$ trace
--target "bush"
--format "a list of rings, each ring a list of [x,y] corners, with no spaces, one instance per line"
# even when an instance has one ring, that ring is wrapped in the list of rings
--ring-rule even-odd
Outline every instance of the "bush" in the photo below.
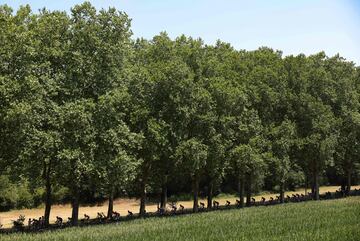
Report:
[[[43,203],[45,192],[45,188],[41,187],[40,187],[33,189],[33,199],[34,207],[38,207],[39,206]]]
[[[45,191],[44,187],[31,187],[29,181],[26,179],[21,179],[15,182],[10,180],[9,176],[5,175],[0,175],[0,211],[7,211],[13,209],[17,209],[30,208],[37,207],[43,204],[45,199]],[[71,199],[68,188],[60,186],[55,186],[52,195],[53,203],[65,203],[70,201]]]
[[[17,196],[16,192],[13,191],[13,186],[10,181],[8,177],[9,176],[0,176],[0,211],[5,211],[15,208],[16,204]]]
[[[29,183],[27,180],[23,180],[14,186],[17,194],[16,204],[16,208],[19,209],[26,208],[30,208],[34,207],[34,197],[32,193],[30,192]]]
[[[61,186],[56,186],[58,187],[54,187],[52,195],[53,203],[65,203],[71,200],[70,195],[69,189],[65,187]]]
[[[7,211],[15,208],[19,209],[24,208],[30,208],[34,207],[34,196],[29,187],[29,182],[26,180],[22,180],[16,184],[11,182],[8,176],[2,175],[0,178],[0,211]]]

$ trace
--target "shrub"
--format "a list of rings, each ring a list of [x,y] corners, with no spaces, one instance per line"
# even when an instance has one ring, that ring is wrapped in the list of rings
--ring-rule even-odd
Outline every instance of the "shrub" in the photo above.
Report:
[[[29,183],[27,180],[23,180],[16,185],[17,198],[16,203],[16,208],[19,209],[26,208],[30,208],[34,207],[34,198],[31,192],[30,193]]]
[[[11,183],[8,177],[8,176],[3,175],[1,176],[0,177],[0,211],[6,211],[16,207],[16,202],[17,198],[17,194],[18,193],[14,192],[14,185],[12,184]]]

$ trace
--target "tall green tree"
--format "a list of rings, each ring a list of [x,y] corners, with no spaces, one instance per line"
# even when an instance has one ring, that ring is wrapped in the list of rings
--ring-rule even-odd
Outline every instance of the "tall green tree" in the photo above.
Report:
[[[342,176],[341,180],[343,189],[346,185],[346,191],[349,192],[351,188],[352,176],[358,171],[357,164],[359,161],[359,115],[360,103],[359,92],[357,82],[356,68],[354,68],[354,64],[346,61],[338,55],[327,59],[325,61],[324,67],[329,74],[330,84],[335,97],[330,99],[333,113],[339,120],[337,128],[339,132],[338,142],[336,146],[336,151],[334,161],[339,176]]]
[[[274,175],[273,177],[279,186],[280,198],[280,202],[283,203],[284,199],[285,186],[290,176],[293,163],[290,158],[291,158],[291,150],[295,143],[296,139],[295,124],[288,120],[284,120],[280,125],[272,128],[270,132],[270,136],[269,140],[271,144],[271,165],[274,171],[272,174]]]
[[[8,94],[16,94],[17,98],[12,100],[12,110],[7,113],[12,113],[8,123],[16,124],[19,115],[23,115],[23,119],[17,124],[18,134],[12,136],[22,143],[18,149],[19,153],[17,157],[23,162],[16,165],[22,168],[29,180],[36,182],[38,181],[38,175],[42,177],[45,188],[45,224],[49,224],[49,219],[51,207],[52,178],[57,160],[56,156],[59,143],[58,124],[59,99],[58,98],[59,84],[63,76],[61,59],[64,48],[64,34],[67,29],[67,17],[64,13],[41,10],[39,14],[32,14],[29,6],[25,7],[21,7],[15,16],[9,15],[9,9],[2,11],[4,19],[4,23],[8,24],[5,29],[13,31],[12,36],[14,42],[23,42],[27,37],[27,41],[17,46],[18,50],[14,49],[11,42],[6,43],[8,35],[3,35],[4,45],[14,50],[7,49],[7,54],[3,56],[8,59],[9,63],[18,59],[27,62],[19,63],[13,63],[20,71],[23,67],[28,69],[18,73],[9,69],[4,65],[3,74],[10,77],[4,87],[4,91],[9,84],[18,82],[17,87],[12,89]],[[46,28],[46,24],[51,24],[50,28]],[[20,113],[17,105],[23,109]],[[19,52],[20,48],[25,48]]]
[[[205,167],[208,153],[208,147],[202,143],[202,142],[195,138],[190,139],[185,141],[180,144],[177,149],[175,154],[180,163],[179,163],[186,171],[186,172],[190,174],[192,180],[193,192],[193,212],[198,212],[198,201],[199,185],[200,179]]]
[[[95,168],[94,155],[96,147],[96,130],[94,124],[93,116],[95,105],[92,101],[86,100],[78,100],[78,101],[66,103],[62,108],[61,113],[61,143],[60,150],[58,155],[61,162],[59,166],[59,174],[58,179],[61,180],[63,185],[69,188],[72,198],[72,225],[78,225],[78,219],[80,200],[81,190],[86,186],[89,181],[91,174]]]
[[[249,163],[251,160],[252,150],[250,146],[246,144],[240,144],[232,149],[230,155],[231,164],[231,168],[235,175],[236,175],[237,181],[237,186],[240,203],[240,207],[244,207],[245,189],[247,174],[248,176],[250,172]]]
[[[140,209],[139,211],[140,215],[145,215],[146,211],[146,200],[147,186],[155,158],[156,160],[156,155],[154,147],[154,142],[151,136],[151,109],[149,103],[151,103],[151,91],[153,84],[150,79],[147,69],[138,62],[130,71],[131,74],[129,82],[129,93],[131,98],[130,101],[131,104],[129,110],[129,125],[131,132],[139,133],[144,136],[140,150],[135,154],[140,163],[136,171],[136,183],[135,187],[137,191],[138,196],[140,196]]]
[[[114,195],[119,191],[126,190],[128,184],[134,181],[135,177],[136,169],[139,163],[134,154],[141,145],[141,135],[131,132],[129,128],[125,122],[129,103],[129,97],[124,89],[119,89],[100,97],[94,114],[94,123],[96,130],[96,147],[94,156],[95,176],[96,182],[98,187],[103,187],[108,196],[109,201],[107,218],[112,218]]]
[[[221,135],[216,133],[212,135],[209,132],[209,138],[206,142],[208,147],[208,154],[205,167],[207,186],[207,207],[210,208],[212,207],[214,190],[221,182],[222,177],[224,176],[224,172],[226,165],[225,151],[227,146],[226,143],[227,143]]]

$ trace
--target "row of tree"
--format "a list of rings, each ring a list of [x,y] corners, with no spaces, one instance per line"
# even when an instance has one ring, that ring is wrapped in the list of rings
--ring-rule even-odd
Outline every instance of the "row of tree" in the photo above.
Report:
[[[144,215],[147,195],[160,193],[161,207],[166,207],[169,186],[173,193],[189,190],[189,180],[194,200],[193,211],[198,211],[198,193],[204,193],[211,208],[213,195],[225,185],[236,185],[242,205],[258,189],[278,190],[283,202],[285,189],[310,183],[315,200],[319,198],[319,185],[321,178],[326,177],[350,190],[352,181],[359,177],[360,145],[360,69],[339,56],[329,58],[323,53],[283,57],[281,52],[264,47],[254,51],[236,50],[226,43],[219,41],[214,45],[205,45],[202,40],[181,36],[172,41],[164,32],[149,41],[143,39],[131,40],[130,17],[114,8],[97,11],[89,2],[72,7],[71,13],[43,10],[33,14],[29,6],[22,7],[15,13],[6,5],[0,7],[0,171],[16,178],[26,178],[35,186],[43,185],[45,192],[45,223],[49,223],[53,190],[61,186],[67,188],[72,198],[72,219],[75,226],[78,221],[78,211],[82,194],[87,190],[97,190],[109,199],[108,216],[112,213],[114,197],[123,194],[133,194],[140,198],[140,215]]]

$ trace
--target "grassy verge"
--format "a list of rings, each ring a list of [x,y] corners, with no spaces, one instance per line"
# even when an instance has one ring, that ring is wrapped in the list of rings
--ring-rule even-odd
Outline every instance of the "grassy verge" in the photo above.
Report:
[[[360,197],[353,197],[344,199],[324,201],[315,201],[300,203],[293,203],[268,207],[255,207],[236,210],[219,211],[174,217],[141,219],[123,223],[80,228],[74,228],[37,234],[17,234],[0,236],[0,240],[8,241],[27,240],[108,240],[204,240],[293,240],[297,241],[320,240],[359,240],[360,234]]]

